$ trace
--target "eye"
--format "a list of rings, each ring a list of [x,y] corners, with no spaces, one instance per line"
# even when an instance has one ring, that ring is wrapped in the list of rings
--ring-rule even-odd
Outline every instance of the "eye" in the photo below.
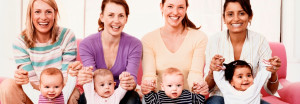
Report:
[[[232,17],[233,15],[233,13],[228,13],[227,16]]]
[[[181,9],[184,9],[184,7],[182,6],[178,7]]]
[[[49,86],[45,86],[45,88],[49,88]]]
[[[238,14],[241,16],[245,15],[245,12],[242,12]]]
[[[36,12],[36,14],[41,12],[39,11],[34,11],[35,14]]]
[[[122,14],[119,15],[120,18],[124,18],[125,16]]]
[[[107,15],[110,17],[111,17],[115,16],[112,14]]]
[[[168,8],[173,8],[173,6],[169,5]]]
[[[181,84],[178,84],[177,87],[181,87]]]
[[[55,86],[55,88],[59,88],[59,86]]]
[[[168,87],[172,87],[172,85],[168,85]]]
[[[52,13],[52,11],[48,11],[45,13],[50,14]]]
[[[112,85],[111,81],[109,84],[110,85]]]
[[[242,76],[238,76],[238,78],[242,78]]]
[[[104,84],[99,85],[102,86],[104,86]]]
[[[250,75],[249,73],[247,77],[252,77],[251,73]]]

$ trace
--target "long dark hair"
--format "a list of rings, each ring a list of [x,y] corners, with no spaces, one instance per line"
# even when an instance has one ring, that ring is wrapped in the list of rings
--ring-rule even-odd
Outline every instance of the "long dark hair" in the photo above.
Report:
[[[106,6],[106,4],[111,3],[109,2],[113,3],[123,6],[125,10],[125,14],[127,18],[129,14],[129,7],[126,1],[124,0],[103,0],[101,6],[101,14],[102,14]],[[99,16],[98,23],[99,26],[98,29],[99,32],[103,30],[104,30],[104,24],[101,20]]]
[[[252,70],[252,66],[245,61],[241,60],[238,60],[231,62],[228,64],[222,64],[226,67],[225,72],[225,79],[229,81],[230,82],[231,82],[236,68],[246,67],[250,69],[251,70],[251,74],[253,75]]]
[[[196,27],[196,25],[190,20],[189,19],[186,13],[185,16],[182,21],[182,25],[184,26],[184,30],[187,26],[188,27],[195,29],[200,29],[200,27]],[[186,2],[186,7],[188,7],[189,6],[188,1],[189,0],[185,0]],[[166,0],[162,0],[161,2],[163,6]]]

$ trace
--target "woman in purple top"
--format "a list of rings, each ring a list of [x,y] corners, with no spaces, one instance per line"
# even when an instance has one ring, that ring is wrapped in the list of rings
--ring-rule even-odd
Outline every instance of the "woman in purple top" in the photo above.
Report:
[[[138,39],[131,36],[123,32],[122,31],[127,21],[127,18],[129,14],[129,8],[125,0],[103,0],[101,7],[101,11],[100,17],[98,21],[99,27],[99,33],[93,34],[86,38],[80,43],[79,47],[79,51],[83,66],[87,67],[92,66],[94,71],[98,69],[108,69],[112,72],[114,76],[115,82],[117,82],[116,87],[121,86],[128,91],[125,96],[120,103],[123,104],[134,104],[141,103],[139,97],[138,93],[134,91],[137,84],[137,74],[142,54],[142,44]],[[78,76],[78,83],[83,84],[90,81],[88,77],[92,77],[92,72],[84,70],[80,70]],[[120,84],[119,75],[124,71],[130,72],[131,76],[125,79],[122,79],[122,82]]]

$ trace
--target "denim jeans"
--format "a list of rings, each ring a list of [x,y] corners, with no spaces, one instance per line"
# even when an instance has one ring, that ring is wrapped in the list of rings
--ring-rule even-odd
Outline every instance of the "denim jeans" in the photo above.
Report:
[[[221,96],[212,96],[208,98],[205,102],[205,104],[224,104],[224,98]],[[261,104],[271,104],[267,102],[261,99]]]

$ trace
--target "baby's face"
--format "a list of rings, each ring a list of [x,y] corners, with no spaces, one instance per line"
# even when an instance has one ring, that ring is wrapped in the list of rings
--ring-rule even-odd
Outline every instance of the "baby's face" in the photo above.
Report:
[[[174,75],[174,74],[172,75],[168,75],[164,76],[163,81],[163,83],[161,85],[163,91],[165,91],[166,95],[172,99],[178,98],[181,94],[183,89],[183,76],[178,75]]]
[[[236,89],[240,91],[244,91],[248,89],[253,83],[253,77],[251,73],[251,69],[250,69],[246,67],[239,67],[241,68],[236,68],[234,72],[233,79],[232,77],[231,85]]]
[[[107,75],[105,76],[97,76],[94,81],[95,81],[94,84],[96,93],[100,96],[104,98],[107,98],[111,96],[114,92],[114,88],[116,84],[113,79],[113,76]]]
[[[41,79],[39,80],[41,80],[40,87],[40,91],[42,95],[43,96],[49,99],[53,99],[57,97],[61,94],[63,87],[63,80],[60,75],[42,75]]]

